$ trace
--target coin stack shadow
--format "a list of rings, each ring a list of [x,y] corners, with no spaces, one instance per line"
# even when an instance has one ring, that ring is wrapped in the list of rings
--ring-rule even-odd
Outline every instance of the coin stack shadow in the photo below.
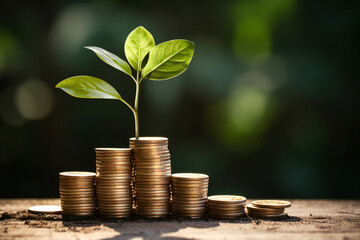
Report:
[[[131,184],[132,176],[132,150],[129,148],[95,148],[96,156],[96,172],[97,170],[96,183],[97,211],[102,217],[117,218],[129,217],[131,215],[132,207],[132,188]]]
[[[63,172],[59,173],[59,189],[61,201],[62,214],[69,216],[90,216],[96,214],[95,191],[95,178],[96,174],[91,172],[80,172],[75,171],[71,172]]]
[[[207,194],[208,192],[209,176],[204,174],[186,173],[178,173],[176,174],[172,174],[171,179],[172,198],[171,199],[171,210],[173,215],[180,217],[197,218],[201,218],[205,217],[206,209]]]
[[[168,148],[168,139],[163,137],[141,137],[139,138],[130,138],[130,147],[133,151],[134,169],[135,173],[134,180],[134,187],[135,201],[134,208],[135,215],[147,218],[159,218],[168,216],[170,211],[170,185],[171,165],[170,154]]]
[[[227,195],[215,195],[213,196],[209,196],[208,199],[208,215],[210,218],[221,219],[235,219],[237,218],[245,215],[245,210],[246,198],[241,196]]]

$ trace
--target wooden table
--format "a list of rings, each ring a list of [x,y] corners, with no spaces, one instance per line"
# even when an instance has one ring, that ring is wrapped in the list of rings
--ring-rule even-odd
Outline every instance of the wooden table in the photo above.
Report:
[[[180,220],[173,218],[162,220],[148,220],[136,219],[111,221],[98,218],[86,220],[63,220],[60,215],[46,215],[42,216],[27,214],[26,210],[29,206],[47,204],[59,204],[59,199],[1,199],[0,204],[0,239],[122,239],[126,240],[145,239],[217,239],[285,239],[289,240],[306,239],[360,239],[360,201],[354,200],[292,200],[292,207],[286,210],[289,216],[273,220],[242,218],[230,221],[208,220]]]

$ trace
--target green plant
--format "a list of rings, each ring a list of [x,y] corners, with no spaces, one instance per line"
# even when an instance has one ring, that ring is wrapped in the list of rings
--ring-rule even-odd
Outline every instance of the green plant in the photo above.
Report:
[[[129,34],[125,42],[125,54],[130,65],[125,61],[114,54],[98,47],[84,47],[95,52],[98,57],[106,63],[128,75],[133,79],[136,85],[136,90],[134,107],[124,100],[116,90],[108,83],[98,78],[89,76],[76,76],[65,79],[56,85],[56,88],[60,88],[70,95],[79,98],[108,99],[114,99],[119,100],[126,104],[133,113],[135,122],[135,136],[139,138],[139,118],[138,111],[139,91],[140,85],[143,79],[154,80],[166,80],[178,76],[186,70],[192,58],[194,51],[194,46],[193,42],[186,40],[173,40],[162,43],[156,46],[153,36],[144,27],[139,26]],[[134,75],[130,66],[131,65],[136,72]]]

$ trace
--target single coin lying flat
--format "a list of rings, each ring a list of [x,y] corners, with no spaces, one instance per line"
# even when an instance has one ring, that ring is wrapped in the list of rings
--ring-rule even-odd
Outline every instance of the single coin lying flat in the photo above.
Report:
[[[214,196],[209,196],[208,199],[209,201],[220,202],[239,202],[244,203],[246,202],[246,198],[242,196],[232,195],[212,195]]]
[[[282,200],[255,200],[257,201],[253,201],[252,204],[253,205],[257,207],[268,208],[287,208],[291,206],[291,202]]]
[[[28,210],[30,213],[41,214],[39,213],[53,214],[57,214],[61,213],[61,206],[57,205],[36,205],[38,206],[33,206],[28,208]]]

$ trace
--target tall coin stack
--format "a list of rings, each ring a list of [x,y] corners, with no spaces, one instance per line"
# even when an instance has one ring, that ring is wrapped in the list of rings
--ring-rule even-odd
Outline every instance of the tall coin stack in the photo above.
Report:
[[[132,150],[129,148],[95,148],[96,156],[96,172],[97,170],[96,183],[97,211],[102,216],[112,218],[117,218],[128,217],[131,215],[132,207],[132,188],[131,184],[132,176]]]
[[[206,205],[208,189],[209,180],[209,176],[204,174],[192,173],[178,173],[170,175],[172,181],[171,185],[172,191],[171,208],[172,214],[179,217],[200,218],[204,218],[206,211]]]
[[[133,149],[134,166],[135,174],[134,183],[135,205],[135,214],[142,217],[149,218],[154,218],[165,217],[169,215],[170,209],[169,205],[170,199],[170,185],[171,165],[170,154],[168,148],[168,139],[163,137],[141,137],[139,138],[130,138],[130,148]]]
[[[291,202],[282,200],[256,200],[251,203],[246,205],[247,211],[248,211],[248,215],[255,217],[262,218],[274,217],[278,217],[286,215],[285,211],[284,213],[285,208],[291,207]]]
[[[70,172],[63,172],[59,173],[59,189],[61,201],[62,214],[72,216],[89,216],[94,215],[96,211],[95,196],[95,178],[96,174],[91,172],[72,171]]]
[[[245,208],[246,198],[241,196],[229,195],[215,195],[213,196],[209,196],[208,199],[208,215],[210,218],[223,219],[235,219],[244,215],[245,215]]]

